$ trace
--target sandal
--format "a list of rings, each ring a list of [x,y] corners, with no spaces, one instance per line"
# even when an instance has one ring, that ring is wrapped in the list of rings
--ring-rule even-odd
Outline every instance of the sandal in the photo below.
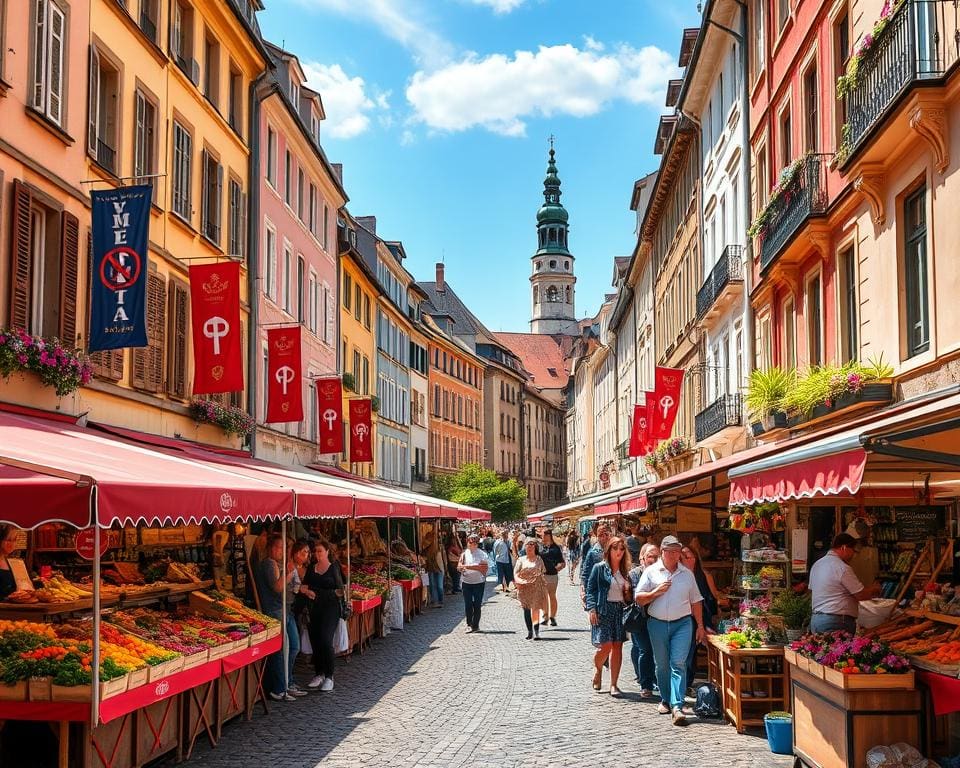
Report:
[[[671,714],[671,708],[666,704],[661,702],[657,710],[658,714]]]
[[[601,687],[602,675],[602,670],[597,670],[594,675],[593,680],[592,686],[595,691],[599,691]]]

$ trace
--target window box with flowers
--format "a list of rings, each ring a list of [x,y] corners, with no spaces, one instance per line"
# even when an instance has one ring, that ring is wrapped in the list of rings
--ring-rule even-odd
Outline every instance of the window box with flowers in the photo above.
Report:
[[[68,396],[92,379],[92,369],[87,359],[80,351],[65,348],[58,339],[45,339],[34,336],[21,329],[0,329],[0,377],[6,379],[16,373],[31,373],[37,375],[43,385],[54,388],[58,397]]]
[[[863,364],[855,361],[839,366],[824,366],[811,369],[798,377],[795,386],[781,399],[780,408],[790,415],[789,424],[791,428],[801,426],[808,427],[815,423],[831,419],[870,407],[878,407],[893,401],[893,386],[890,380],[894,370],[881,359]]]
[[[684,437],[673,437],[664,441],[652,452],[644,457],[646,467],[661,477],[672,475],[685,468],[683,465],[692,457],[692,449],[690,441]]]
[[[189,410],[191,415],[198,424],[203,423],[219,426],[226,435],[235,435],[242,438],[248,436],[254,427],[254,420],[244,409],[226,405],[210,400],[198,399],[191,402]]]

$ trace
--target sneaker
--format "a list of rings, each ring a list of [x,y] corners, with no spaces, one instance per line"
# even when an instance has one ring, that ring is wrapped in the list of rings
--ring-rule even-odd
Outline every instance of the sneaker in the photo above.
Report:
[[[307,684],[307,688],[315,690],[321,687],[321,686],[325,681],[326,677],[322,675],[318,675],[311,679],[311,681]]]
[[[475,631],[473,627],[471,626],[467,626],[465,630],[466,633],[472,633]]]
[[[334,690],[334,682],[333,678],[326,678],[320,688],[321,691],[328,692]]]
[[[685,715],[681,708],[678,707],[673,709],[672,718],[673,725],[679,726],[683,726],[687,725],[687,720]]]
[[[640,692],[640,696],[643,698],[651,698],[653,695],[653,691],[650,689],[641,689]]]
[[[268,695],[272,700],[277,701],[284,701],[289,702],[296,701],[296,698],[287,692],[279,693],[281,694],[270,692]]]

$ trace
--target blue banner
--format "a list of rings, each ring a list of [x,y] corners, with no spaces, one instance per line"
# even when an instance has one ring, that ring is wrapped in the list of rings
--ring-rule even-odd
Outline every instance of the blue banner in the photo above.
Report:
[[[92,203],[92,251],[90,284],[91,311],[90,315],[89,352],[147,346],[146,303],[149,227],[152,187],[143,185],[91,193]]]

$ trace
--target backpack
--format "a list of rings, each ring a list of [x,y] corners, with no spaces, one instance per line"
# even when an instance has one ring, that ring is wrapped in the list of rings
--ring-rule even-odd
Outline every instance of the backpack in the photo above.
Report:
[[[708,682],[700,685],[696,691],[696,702],[694,706],[694,713],[700,718],[717,718],[721,717],[721,702],[719,692],[714,684]]]

